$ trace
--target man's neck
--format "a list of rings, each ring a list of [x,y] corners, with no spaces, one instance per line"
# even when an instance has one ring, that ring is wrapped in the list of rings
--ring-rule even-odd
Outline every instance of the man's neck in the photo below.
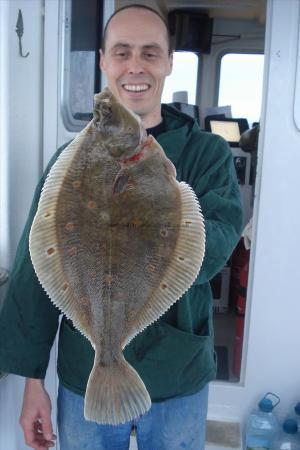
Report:
[[[162,122],[161,110],[155,114],[146,116],[140,116],[141,118],[142,123],[145,129],[153,128]]]

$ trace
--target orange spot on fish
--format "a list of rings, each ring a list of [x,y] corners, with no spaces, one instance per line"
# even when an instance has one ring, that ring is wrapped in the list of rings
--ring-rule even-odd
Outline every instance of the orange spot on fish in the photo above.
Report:
[[[95,209],[97,205],[96,202],[91,200],[92,201],[89,201],[87,205],[89,209]]]
[[[62,291],[66,291],[69,286],[69,285],[66,281],[63,285],[62,289],[64,290]]]
[[[72,222],[68,222],[65,227],[66,230],[69,231],[73,231],[74,229],[74,223]]]
[[[137,227],[141,225],[143,223],[140,219],[136,218],[137,219],[133,219],[131,222],[131,225],[135,227]]]
[[[48,249],[47,252],[48,255],[52,255],[55,251],[55,249],[51,247],[51,248]]]
[[[162,283],[164,284],[161,285],[162,289],[166,289],[168,287],[167,284]]]
[[[129,183],[128,181],[126,188],[128,189],[126,190],[131,190],[135,188],[135,183],[131,181]]]
[[[104,279],[105,283],[109,286],[111,286],[113,279],[112,275],[106,275]]]
[[[46,212],[44,215],[45,218],[47,218],[51,216],[51,213],[50,212]]]

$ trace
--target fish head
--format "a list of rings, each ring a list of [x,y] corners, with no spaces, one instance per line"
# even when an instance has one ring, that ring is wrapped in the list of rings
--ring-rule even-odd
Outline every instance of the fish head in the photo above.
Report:
[[[118,101],[108,88],[106,88],[94,97],[94,107],[92,123],[94,130],[99,133],[99,138],[105,142],[107,150],[111,157],[119,161],[132,156],[136,153],[141,146],[143,146],[147,139],[147,135],[146,131],[142,125],[141,120],[138,116]]]

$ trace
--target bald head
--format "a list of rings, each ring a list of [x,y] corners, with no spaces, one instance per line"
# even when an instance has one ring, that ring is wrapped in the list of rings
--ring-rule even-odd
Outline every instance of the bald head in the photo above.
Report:
[[[172,54],[172,49],[171,38],[168,25],[164,18],[155,10],[147,6],[135,4],[131,4],[123,7],[114,12],[108,20],[105,26],[103,34],[101,48],[103,53],[105,52],[106,48],[107,37],[109,32],[110,24],[114,19],[114,17],[123,13],[121,12],[129,11],[133,13],[137,10],[145,11],[153,14],[159,19],[163,26],[162,29],[167,43],[169,56]]]

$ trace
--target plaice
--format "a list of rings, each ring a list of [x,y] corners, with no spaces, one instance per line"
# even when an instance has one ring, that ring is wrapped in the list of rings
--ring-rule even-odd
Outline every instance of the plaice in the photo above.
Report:
[[[118,102],[109,89],[95,95],[94,118],[64,150],[47,176],[30,233],[30,255],[39,280],[52,301],[73,323],[76,328],[88,339],[95,350],[94,365],[89,377],[85,398],[85,419],[107,424],[118,424],[134,419],[147,411],[151,405],[151,400],[143,382],[137,373],[124,359],[122,350],[134,337],[163,314],[191,286],[199,271],[204,257],[205,241],[204,222],[196,195],[186,183],[176,181],[176,170],[155,139],[146,135],[139,118]]]

